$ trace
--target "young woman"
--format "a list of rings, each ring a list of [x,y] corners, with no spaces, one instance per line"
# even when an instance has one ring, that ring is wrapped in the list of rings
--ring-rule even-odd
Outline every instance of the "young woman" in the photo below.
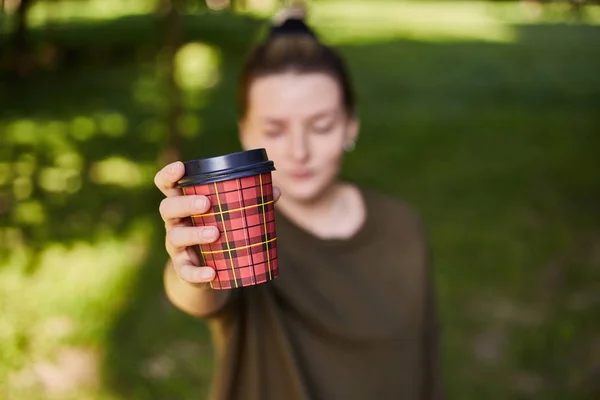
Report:
[[[155,183],[166,196],[159,209],[166,225],[166,247],[171,259],[165,270],[165,290],[173,304],[187,313],[206,319],[211,327],[216,353],[216,360],[211,399],[273,400],[320,399],[440,399],[441,389],[438,368],[437,335],[434,294],[426,246],[418,216],[402,202],[340,180],[338,176],[344,153],[353,149],[357,139],[358,129],[353,93],[344,62],[333,49],[322,44],[301,19],[292,18],[273,28],[265,42],[256,48],[244,66],[240,95],[240,140],[245,149],[264,147],[277,167],[272,179],[282,194],[276,205],[280,277],[270,283],[234,290],[212,290],[207,285],[214,277],[214,270],[201,265],[193,246],[215,241],[220,233],[216,227],[191,227],[189,216],[206,212],[210,207],[208,199],[201,196],[182,196],[175,184],[185,171],[181,162],[175,162],[156,174]]]

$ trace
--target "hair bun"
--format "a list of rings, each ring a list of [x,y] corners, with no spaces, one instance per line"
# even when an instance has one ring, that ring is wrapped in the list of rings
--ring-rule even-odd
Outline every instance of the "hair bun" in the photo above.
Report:
[[[280,9],[277,13],[273,18],[273,24],[276,26],[280,26],[284,24],[288,20],[292,19],[304,21],[307,15],[307,10],[305,4],[302,2],[297,1],[289,5]]]
[[[315,33],[309,28],[305,21],[307,14],[306,5],[302,2],[292,2],[294,3],[281,9],[273,18],[273,25],[271,29],[270,38],[277,36],[291,34],[300,34],[316,37]]]

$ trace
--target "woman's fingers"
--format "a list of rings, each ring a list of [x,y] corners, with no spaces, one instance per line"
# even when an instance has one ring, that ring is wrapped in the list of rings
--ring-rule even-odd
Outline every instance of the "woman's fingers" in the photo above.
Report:
[[[168,165],[162,169],[155,175],[154,182],[158,189],[167,197],[161,203],[159,209],[161,215],[167,226],[166,244],[167,250],[173,261],[173,267],[180,278],[191,283],[206,283],[212,281],[215,277],[215,270],[209,267],[200,267],[194,264],[199,262],[199,257],[193,253],[193,246],[211,243],[219,239],[219,232],[217,228],[212,226],[195,227],[178,225],[177,222],[194,215],[206,213],[211,207],[210,201],[204,196],[181,196],[182,192],[177,186],[177,182],[185,174],[184,164],[178,161]]]
[[[180,278],[188,282],[193,283],[204,283],[211,282],[215,277],[215,272],[213,268],[207,267],[201,267],[195,266],[191,264],[180,264],[182,265],[173,264],[175,269]]]
[[[281,196],[281,191],[279,187],[275,186],[273,188],[273,194],[274,202],[277,202]]]
[[[183,250],[172,253],[172,266],[179,277],[183,280],[192,283],[206,283],[214,280],[216,274],[213,268],[205,266],[200,266],[201,262],[199,255],[197,251],[197,247],[188,247]]]
[[[172,219],[186,218],[195,215],[207,213],[211,207],[210,201],[206,196],[198,195],[191,195],[187,196],[181,196],[167,197],[162,200],[159,209],[160,214],[164,221],[166,222]]]
[[[172,252],[179,252],[183,250],[187,247],[202,244],[207,244],[212,243],[219,238],[219,230],[213,226],[192,227],[186,226],[176,226],[169,230],[166,235],[167,243],[167,249],[172,256],[173,256]]]
[[[176,187],[177,181],[183,177],[185,170],[183,163],[179,161],[177,161],[166,166],[162,169],[155,175],[154,182],[158,189],[167,197],[181,195],[181,189]]]

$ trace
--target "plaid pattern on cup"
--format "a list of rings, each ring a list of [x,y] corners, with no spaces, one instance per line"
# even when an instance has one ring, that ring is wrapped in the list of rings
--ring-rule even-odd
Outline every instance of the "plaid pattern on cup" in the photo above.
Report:
[[[192,216],[192,223],[199,226],[216,226],[220,232],[219,240],[211,244],[199,245],[204,264],[215,269],[216,277],[210,285],[215,289],[229,289],[259,284],[275,279],[279,274],[277,258],[273,192],[271,172],[219,182],[186,187],[182,188],[185,195],[203,195],[208,197],[213,208],[206,214]]]

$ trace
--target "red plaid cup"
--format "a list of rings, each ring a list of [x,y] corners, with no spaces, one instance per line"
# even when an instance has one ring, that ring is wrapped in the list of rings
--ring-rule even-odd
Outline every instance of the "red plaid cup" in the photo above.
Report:
[[[279,274],[277,255],[273,191],[271,170],[248,176],[242,176],[225,180],[181,186],[185,195],[203,195],[209,198],[212,208],[205,214],[192,216],[192,221],[195,226],[214,226],[220,230],[220,236],[217,242],[199,246],[203,264],[215,269],[216,277],[211,283],[212,289],[232,289],[264,283],[277,278]],[[244,175],[257,170],[261,172],[260,168],[248,168]],[[219,170],[221,178],[230,175]]]

